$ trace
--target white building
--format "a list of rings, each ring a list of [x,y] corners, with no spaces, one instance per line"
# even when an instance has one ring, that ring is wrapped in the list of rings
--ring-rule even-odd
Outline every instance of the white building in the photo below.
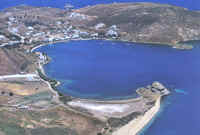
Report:
[[[0,40],[6,39],[5,38],[5,36],[4,35],[0,35]]]
[[[98,30],[105,27],[106,25],[104,23],[100,23],[96,25],[95,24],[95,29]]]

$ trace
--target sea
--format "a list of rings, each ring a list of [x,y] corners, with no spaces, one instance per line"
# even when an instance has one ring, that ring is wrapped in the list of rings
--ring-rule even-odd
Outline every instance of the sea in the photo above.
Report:
[[[64,8],[64,5],[67,3],[74,5],[75,8],[79,8],[92,5],[101,4],[106,4],[116,2],[152,2],[165,4],[169,4],[177,6],[181,6],[192,10],[200,10],[200,1],[198,0],[0,0],[0,9],[2,9],[18,5],[24,5],[41,6],[46,6],[58,8]]]
[[[195,49],[183,51],[164,46],[143,45],[134,43],[95,40],[84,41],[72,41],[64,43],[53,44],[39,48],[37,50],[48,54],[51,58],[51,62],[44,66],[47,75],[62,82],[62,84],[57,88],[64,94],[70,94],[74,96],[84,98],[107,99],[120,99],[138,96],[135,93],[135,89],[151,83],[154,81],[159,81],[169,88],[171,91],[171,95],[164,98],[161,107],[160,112],[140,134],[143,135],[200,135],[200,108],[199,104],[200,100],[200,46],[200,42],[191,42],[195,47]],[[6,8],[19,5],[46,6],[59,8],[63,8],[65,3],[69,3],[75,6],[75,8],[79,8],[90,5],[111,3],[116,2],[153,2],[166,4],[170,4],[187,8],[191,10],[200,10],[200,0],[116,0],[0,0],[0,9],[2,10]]]

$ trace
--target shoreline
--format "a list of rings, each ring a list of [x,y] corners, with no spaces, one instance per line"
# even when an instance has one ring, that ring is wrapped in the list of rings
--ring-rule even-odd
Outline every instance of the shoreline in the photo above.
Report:
[[[140,116],[139,116],[135,119],[134,119],[124,126],[120,128],[114,132],[113,133],[112,135],[136,135],[140,132],[141,132],[144,127],[148,125],[148,124],[156,115],[159,112],[160,108],[161,97],[162,99],[161,95],[156,101],[155,105],[150,109],[147,112],[146,111],[144,115]]]
[[[135,41],[131,41],[120,39],[99,38],[80,38],[76,39],[70,39],[55,41],[50,42],[46,43],[41,43],[43,44],[36,45],[32,48],[30,50],[31,53],[38,48],[48,45],[50,45],[60,43],[64,43],[72,41],[77,41],[81,40],[79,41],[86,40],[98,40],[107,41],[122,42],[131,43],[129,44],[133,43],[131,44],[149,45],[159,46],[165,46],[176,49],[181,50],[188,50],[193,49],[193,45],[187,44],[184,43],[186,42],[180,42],[179,44],[179,42],[175,44],[170,43],[152,42],[145,42]],[[189,48],[186,47],[189,46]]]
[[[48,86],[50,90],[53,94],[53,98],[52,96],[53,101],[57,102],[55,103],[63,104],[62,101],[61,102],[59,98],[60,98],[59,92],[53,88],[51,83],[50,82],[46,80],[41,77],[39,72],[37,70],[37,73],[41,80],[45,82]],[[42,74],[47,77],[47,76],[43,67],[44,66],[40,64],[42,63],[39,63],[39,67],[38,67]],[[57,86],[60,85],[60,82],[58,81],[55,82],[57,83],[53,85]]]

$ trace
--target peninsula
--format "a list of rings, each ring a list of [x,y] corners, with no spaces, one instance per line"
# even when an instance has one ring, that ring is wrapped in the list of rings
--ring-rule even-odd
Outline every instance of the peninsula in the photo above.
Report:
[[[50,58],[46,55],[39,52],[32,51],[39,46],[59,42],[65,42],[71,40],[98,39],[107,40],[125,41],[143,43],[150,43],[156,45],[168,45],[174,48],[181,49],[192,49],[192,46],[182,42],[200,39],[200,12],[194,11],[190,11],[184,8],[168,5],[164,5],[152,3],[114,3],[107,5],[102,5],[90,6],[79,9],[60,9],[48,7],[35,7],[23,5],[6,9],[0,12],[0,91],[1,95],[0,104],[0,115],[2,116],[0,122],[0,134],[11,135],[36,135],[53,135],[57,134],[62,135],[66,134],[73,135],[136,135],[156,114],[159,111],[161,99],[170,93],[168,89],[159,82],[155,82],[143,88],[139,88],[136,90],[139,97],[126,100],[104,101],[80,99],[65,95],[56,91],[58,82],[45,75],[42,65],[48,63]]]

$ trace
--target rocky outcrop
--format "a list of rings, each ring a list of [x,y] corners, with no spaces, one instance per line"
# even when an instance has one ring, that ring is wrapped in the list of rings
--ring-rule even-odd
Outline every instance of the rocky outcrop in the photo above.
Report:
[[[170,91],[165,87],[163,87],[165,86],[160,83],[156,81],[157,82],[153,82],[152,84],[151,91],[160,93],[161,96],[169,95],[170,93]]]
[[[170,94],[170,92],[164,85],[157,81],[156,81],[151,84],[153,85],[149,85],[146,87],[139,88],[136,90],[138,94],[144,97],[154,97],[154,95],[156,99],[158,95],[159,96],[165,96]]]

